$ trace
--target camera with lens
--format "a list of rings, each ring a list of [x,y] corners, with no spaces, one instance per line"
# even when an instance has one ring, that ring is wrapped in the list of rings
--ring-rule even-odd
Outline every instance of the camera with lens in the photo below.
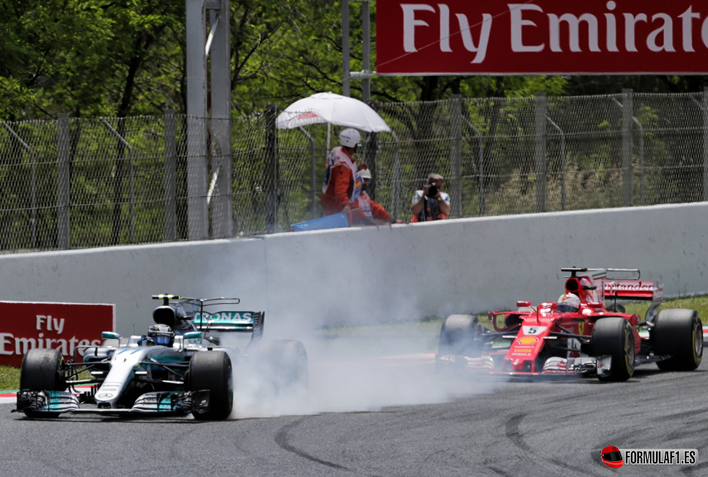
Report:
[[[428,197],[435,198],[438,194],[439,190],[437,185],[433,183],[429,185],[428,189],[427,194]]]

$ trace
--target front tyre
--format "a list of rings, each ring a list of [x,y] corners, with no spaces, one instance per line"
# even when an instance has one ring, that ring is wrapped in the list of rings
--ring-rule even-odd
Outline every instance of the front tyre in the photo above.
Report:
[[[594,325],[591,341],[592,357],[611,356],[611,372],[609,376],[599,377],[600,381],[625,381],[632,377],[635,367],[635,345],[632,327],[626,319],[619,317],[600,318]]]
[[[224,351],[205,351],[195,353],[189,363],[189,391],[209,390],[209,410],[201,412],[193,410],[192,415],[199,420],[224,420],[231,414],[233,407],[233,376],[231,360]]]
[[[440,333],[438,355],[462,355],[474,357],[481,355],[481,341],[479,338],[482,333],[482,328],[477,318],[473,315],[453,314],[444,319]]]
[[[696,311],[687,309],[669,309],[660,311],[654,321],[654,326],[651,331],[651,338],[654,348],[654,353],[659,356],[668,355],[669,359],[656,363],[660,370],[684,371],[691,371],[697,369],[702,360],[703,348],[703,332],[701,319]]]
[[[50,349],[30,349],[24,357],[21,368],[20,381],[20,389],[24,391],[64,391],[66,388],[64,358],[58,350]],[[25,414],[29,417],[57,417],[60,413],[55,413],[39,412],[31,410],[24,410]]]

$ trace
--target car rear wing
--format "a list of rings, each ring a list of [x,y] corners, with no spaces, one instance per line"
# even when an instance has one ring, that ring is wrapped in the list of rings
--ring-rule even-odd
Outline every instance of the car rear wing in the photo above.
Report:
[[[603,290],[605,299],[612,298],[627,300],[662,301],[663,297],[663,286],[661,282],[644,280],[604,280],[603,285]]]
[[[189,320],[198,331],[209,332],[248,332],[253,333],[253,339],[257,341],[262,335],[265,316],[264,311],[235,311],[230,308],[241,303],[239,298],[218,297],[212,298],[193,298],[176,295],[160,294],[162,295],[153,295],[153,299],[163,299],[163,306],[158,308],[154,313],[158,312],[169,315],[166,319],[155,319],[156,322],[164,322],[168,324],[172,321]]]
[[[639,269],[601,268],[562,268],[562,272],[571,272],[570,277],[590,277],[599,289],[600,298],[606,303],[611,302],[615,303],[619,300],[628,301],[651,301],[652,303],[646,314],[645,321],[652,321],[656,315],[659,306],[663,299],[663,285],[660,281],[641,280],[641,274]]]
[[[251,332],[262,324],[264,312],[246,311],[226,311],[222,310],[211,313],[206,311],[196,312],[191,318],[191,320],[198,330],[220,331]]]
[[[645,317],[645,321],[652,323],[658,312],[658,308],[663,300],[663,285],[660,281],[637,280],[605,280],[603,284],[603,290],[605,302],[612,300],[616,303],[617,300],[630,300],[651,301],[652,303],[646,313]]]

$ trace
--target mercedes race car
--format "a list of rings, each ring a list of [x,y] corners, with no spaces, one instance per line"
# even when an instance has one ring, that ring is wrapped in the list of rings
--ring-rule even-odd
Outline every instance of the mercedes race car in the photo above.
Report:
[[[232,412],[234,396],[234,368],[239,372],[261,372],[279,392],[301,392],[306,389],[308,380],[308,363],[306,351],[301,342],[289,340],[262,342],[265,312],[229,311],[228,307],[239,304],[239,298],[216,298],[198,299],[167,295],[154,295],[153,299],[161,299],[164,303],[153,311],[154,323],[144,336],[135,335],[126,340],[116,333],[103,332],[104,346],[84,347],[83,360],[75,356],[67,363],[57,349],[32,349],[25,355],[22,365],[16,410],[30,417],[56,417],[63,413],[93,413],[124,416],[153,415],[191,415],[200,420],[219,420],[227,418]],[[243,354],[233,347],[221,346],[228,333],[251,333]],[[111,347],[110,342],[119,343]]]
[[[701,363],[703,348],[702,323],[697,311],[686,309],[667,309],[656,312],[664,296],[661,282],[642,280],[638,269],[622,269],[576,268],[561,268],[566,274],[565,291],[558,303],[542,303],[535,308],[527,301],[517,301],[517,311],[489,312],[490,328],[483,326],[475,316],[457,314],[446,317],[441,328],[436,366],[439,371],[459,370],[523,376],[563,376],[572,375],[595,376],[601,380],[624,381],[631,378],[637,365],[655,362],[661,370],[695,370]],[[644,300],[652,302],[643,320],[639,315],[626,313],[621,300]]]

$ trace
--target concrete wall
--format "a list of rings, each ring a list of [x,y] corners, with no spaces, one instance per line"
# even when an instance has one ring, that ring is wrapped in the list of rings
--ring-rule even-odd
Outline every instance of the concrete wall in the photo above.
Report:
[[[0,300],[116,303],[118,333],[142,332],[151,322],[152,294],[169,292],[192,296],[236,296],[242,298],[242,309],[267,311],[267,330],[287,330],[290,326],[310,328],[325,324],[362,324],[383,320],[410,320],[432,315],[506,308],[521,299],[537,302],[557,299],[563,289],[562,266],[641,268],[643,278],[664,281],[666,296],[708,293],[708,203],[451,220],[443,222],[281,234],[255,238],[9,255],[0,256]]]

